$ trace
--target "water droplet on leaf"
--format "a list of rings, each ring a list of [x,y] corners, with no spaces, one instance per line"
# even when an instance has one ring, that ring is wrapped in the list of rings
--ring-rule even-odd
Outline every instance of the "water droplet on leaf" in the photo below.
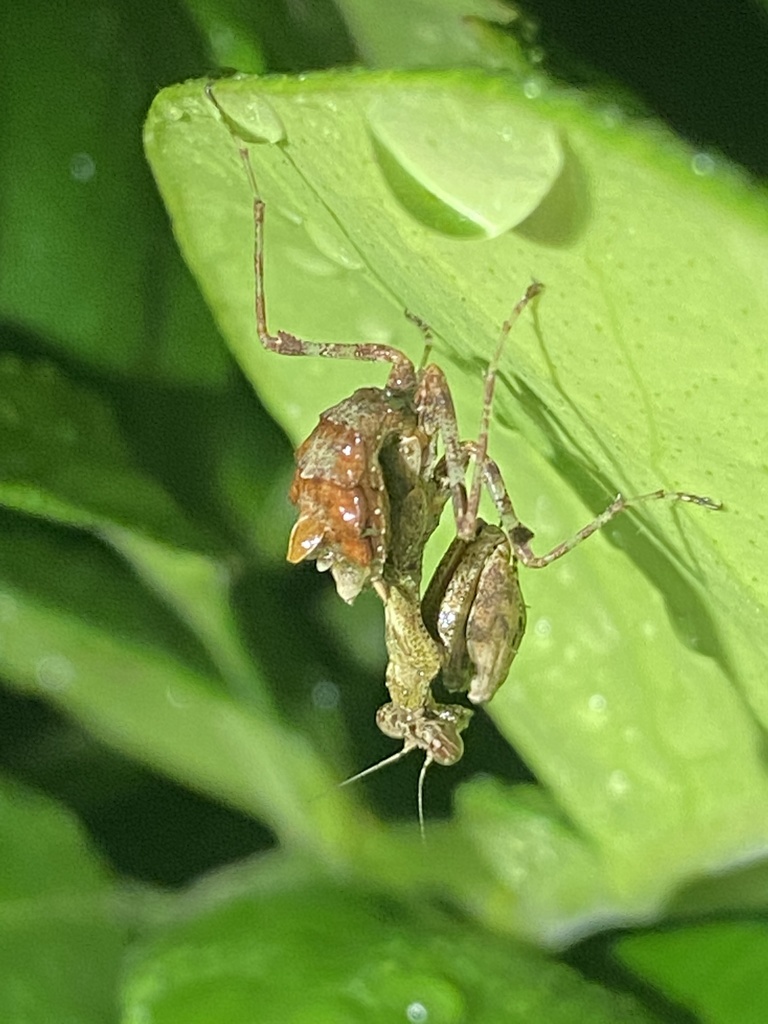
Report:
[[[608,779],[607,788],[610,795],[615,798],[620,798],[625,796],[631,788],[631,784],[625,772],[617,769],[612,772]]]
[[[334,683],[326,679],[315,684],[312,689],[311,698],[313,706],[318,709],[323,711],[332,710],[338,707],[340,699],[340,694],[339,687]]]
[[[272,105],[261,95],[255,95],[251,92],[237,91],[219,86],[216,90],[216,99],[223,114],[230,122],[232,130],[246,142],[275,144],[285,139],[286,135],[284,124]]]
[[[94,160],[90,154],[84,152],[74,153],[71,158],[70,163],[70,175],[76,181],[86,183],[92,180],[96,173],[96,165]]]
[[[345,270],[357,270],[362,269],[364,265],[354,248],[344,237],[339,230],[314,220],[308,220],[305,225],[305,230],[320,252],[327,258]]]
[[[406,1010],[406,1017],[410,1024],[425,1024],[429,1019],[429,1013],[423,1003],[416,1001],[408,1006]]]
[[[62,655],[55,654],[44,657],[37,663],[36,670],[37,681],[41,688],[55,692],[60,692],[69,688],[74,680],[76,675],[75,669],[70,660]]]
[[[458,237],[497,237],[521,223],[541,204],[561,172],[564,159],[560,138],[552,126],[507,101],[489,99],[485,94],[422,90],[376,101],[368,110],[368,120],[380,169],[397,199],[412,215],[431,228]]]
[[[716,169],[716,164],[714,158],[709,154],[705,152],[701,152],[694,155],[691,160],[691,168],[696,176],[710,176],[714,174]]]

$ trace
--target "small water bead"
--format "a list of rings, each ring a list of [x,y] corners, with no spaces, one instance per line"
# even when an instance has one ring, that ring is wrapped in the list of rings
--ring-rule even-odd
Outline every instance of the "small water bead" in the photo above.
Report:
[[[691,168],[694,174],[698,176],[710,176],[714,174],[716,169],[716,162],[712,155],[705,152],[701,152],[694,155],[691,160]]]
[[[62,692],[70,687],[76,676],[75,668],[71,661],[63,655],[53,654],[40,659],[36,666],[36,679],[41,688],[54,692]]]
[[[89,182],[95,177],[96,171],[96,165],[94,160],[91,155],[85,152],[77,152],[71,157],[69,170],[71,178],[78,182],[85,183]]]
[[[551,620],[545,617],[540,617],[535,623],[533,632],[538,638],[547,639],[552,635],[552,625]]]
[[[176,104],[171,104],[163,108],[163,115],[166,120],[172,122],[172,123],[180,121],[184,118],[184,110]]]
[[[595,693],[589,698],[588,703],[589,710],[595,713],[602,713],[606,711],[608,704],[607,700],[603,694]]]
[[[182,687],[169,686],[166,687],[166,699],[171,706],[177,709],[183,709],[188,707],[192,704],[191,693]]]
[[[425,1024],[429,1019],[429,1014],[427,1009],[422,1002],[416,1001],[408,1006],[406,1010],[406,1017],[410,1024]]]
[[[235,34],[229,26],[225,26],[221,24],[217,24],[209,30],[209,43],[210,47],[213,52],[218,52],[232,49],[236,42],[236,38]]]
[[[322,680],[314,685],[311,692],[311,699],[313,706],[319,710],[325,711],[334,710],[339,706],[340,698],[340,691],[338,686],[334,683],[328,680]]]
[[[603,108],[600,115],[603,125],[608,128],[614,128],[621,124],[626,120],[626,116],[624,110],[619,106],[615,104],[611,104]]]
[[[312,241],[323,256],[345,270],[363,270],[364,264],[354,247],[341,233],[338,229],[332,229],[328,226],[310,220],[305,223],[305,230]]]
[[[612,772],[608,778],[607,787],[608,793],[615,798],[621,798],[625,796],[631,788],[630,780],[624,771],[617,769]]]

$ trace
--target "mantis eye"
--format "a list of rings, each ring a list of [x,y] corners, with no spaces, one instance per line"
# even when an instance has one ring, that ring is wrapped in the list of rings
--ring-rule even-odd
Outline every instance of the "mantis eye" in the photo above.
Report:
[[[436,764],[449,765],[461,759],[464,747],[460,733],[466,728],[473,714],[472,710],[459,705],[436,705],[432,707],[423,706],[413,709],[408,709],[390,702],[379,709],[376,718],[378,726],[385,735],[395,739],[402,739],[408,749],[417,747],[425,751]]]

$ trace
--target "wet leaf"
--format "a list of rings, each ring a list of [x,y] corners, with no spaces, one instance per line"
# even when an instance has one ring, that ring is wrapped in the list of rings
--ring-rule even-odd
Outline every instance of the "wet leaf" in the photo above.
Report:
[[[113,538],[162,599],[199,631],[200,639],[188,630],[103,546],[87,536],[55,532],[41,524],[6,514],[1,521],[5,543],[0,549],[0,674],[22,694],[44,699],[76,719],[94,735],[128,756],[263,820],[288,845],[299,843],[330,852],[355,842],[366,821],[349,816],[349,799],[306,740],[281,720],[256,669],[247,662],[235,630],[223,568],[183,552],[173,552],[135,539]],[[209,593],[201,600],[196,591],[207,584]]]
[[[96,1024],[110,1018],[128,934],[126,926],[119,920],[115,887],[108,869],[98,860],[73,815],[45,798],[4,781],[0,785],[0,845],[3,867],[0,883],[0,917],[4,939],[0,945],[0,1014],[4,1020],[41,1024],[55,1020]]]
[[[159,1024],[183,1024],[226,1017],[231,1024],[253,1021],[253,1005],[259,1005],[259,1019],[269,1024],[288,1021],[358,1022],[421,1021],[450,1024],[479,1019],[525,1022],[533,1021],[648,1022],[657,1019],[626,996],[617,996],[585,981],[572,970],[530,950],[438,917],[421,918],[393,901],[385,901],[370,891],[304,884],[290,892],[264,891],[242,894],[149,942],[138,954],[126,986],[126,1005],[130,1018],[148,1017]],[[302,985],[296,985],[296,966],[302,964]]]
[[[373,0],[338,0],[337,4],[354,35],[356,45],[368,67],[450,67],[470,65],[489,67],[520,66],[520,56],[511,38],[499,30],[520,20],[520,13],[502,0],[394,0],[384,7]]]
[[[424,317],[437,331],[434,356],[449,375],[464,436],[477,431],[483,369],[504,318],[532,276],[548,286],[534,312],[518,324],[503,360],[491,443],[522,519],[535,530],[537,551],[560,541],[607,505],[617,490],[634,494],[665,484],[725,499],[727,514],[646,506],[544,573],[522,573],[530,626],[511,678],[488,709],[552,794],[565,824],[546,805],[533,843],[521,842],[523,792],[469,788],[461,798],[459,822],[483,867],[463,878],[464,898],[499,925],[559,941],[608,917],[618,920],[656,912],[676,885],[717,865],[722,868],[768,845],[768,790],[758,724],[768,720],[762,669],[768,648],[765,582],[757,542],[765,477],[762,454],[761,331],[766,311],[768,204],[735,173],[686,149],[666,133],[590,108],[578,98],[477,72],[322,75],[216,83],[218,101],[243,139],[264,138],[252,125],[280,123],[282,140],[248,147],[266,207],[266,286],[271,326],[315,340],[386,340],[403,346],[418,360],[421,339],[401,318],[404,307]],[[308,434],[319,412],[363,383],[382,384],[383,370],[331,361],[279,359],[254,344],[251,197],[236,146],[199,82],[162,92],[147,121],[146,146],[183,249],[237,357],[265,400],[296,442]],[[372,143],[377,110],[408,107],[432,96],[448,112],[434,124],[435,154],[451,141],[456,194],[471,198],[473,171],[465,179],[461,152],[476,147],[474,111],[482,101],[507,114],[509,127],[537,124],[563,147],[563,169],[518,228],[490,240],[449,238],[405,212]],[[502,176],[525,193],[533,169],[509,165]],[[448,521],[429,558],[434,562],[451,532]],[[582,885],[575,864],[593,880]]]
[[[45,352],[113,375],[219,386],[226,380],[227,363],[209,316],[172,243],[137,141],[142,118],[157,83],[172,81],[205,63],[204,52],[176,8],[144,6],[141,14],[116,0],[100,4],[75,0],[60,19],[44,3],[0,11],[0,62],[3,90],[3,159],[0,165],[0,318],[24,330]]]
[[[615,948],[618,959],[642,979],[692,1014],[703,1024],[760,1024],[768,1012],[768,995],[764,967],[768,953],[768,930],[762,921],[744,921],[711,922],[656,934],[629,936],[619,941]]]
[[[6,353],[0,360],[0,505],[78,527],[93,529],[115,524],[152,537],[196,547],[209,547],[211,542],[186,521],[182,512],[161,485],[136,463],[109,404],[95,391],[75,381],[49,362],[22,359]]]

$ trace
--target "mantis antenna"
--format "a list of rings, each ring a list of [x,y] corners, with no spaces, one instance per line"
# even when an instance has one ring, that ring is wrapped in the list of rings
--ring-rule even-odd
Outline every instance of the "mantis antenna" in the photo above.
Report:
[[[433,758],[431,753],[427,752],[421,769],[419,775],[417,787],[417,796],[418,816],[421,839],[423,843],[426,842],[423,803],[423,797],[424,783],[427,770],[433,762]]]
[[[401,759],[414,748],[413,744],[405,744],[402,749],[354,775],[339,783],[339,788],[346,786],[363,778],[391,764],[395,763]]]
[[[339,783],[340,788],[357,781],[389,765],[397,762],[414,749],[415,745],[405,743],[402,749]],[[423,797],[424,783],[427,770],[434,760],[431,753],[427,752],[418,778],[417,789],[417,800],[419,827],[422,842],[426,842],[425,821],[424,816]]]

